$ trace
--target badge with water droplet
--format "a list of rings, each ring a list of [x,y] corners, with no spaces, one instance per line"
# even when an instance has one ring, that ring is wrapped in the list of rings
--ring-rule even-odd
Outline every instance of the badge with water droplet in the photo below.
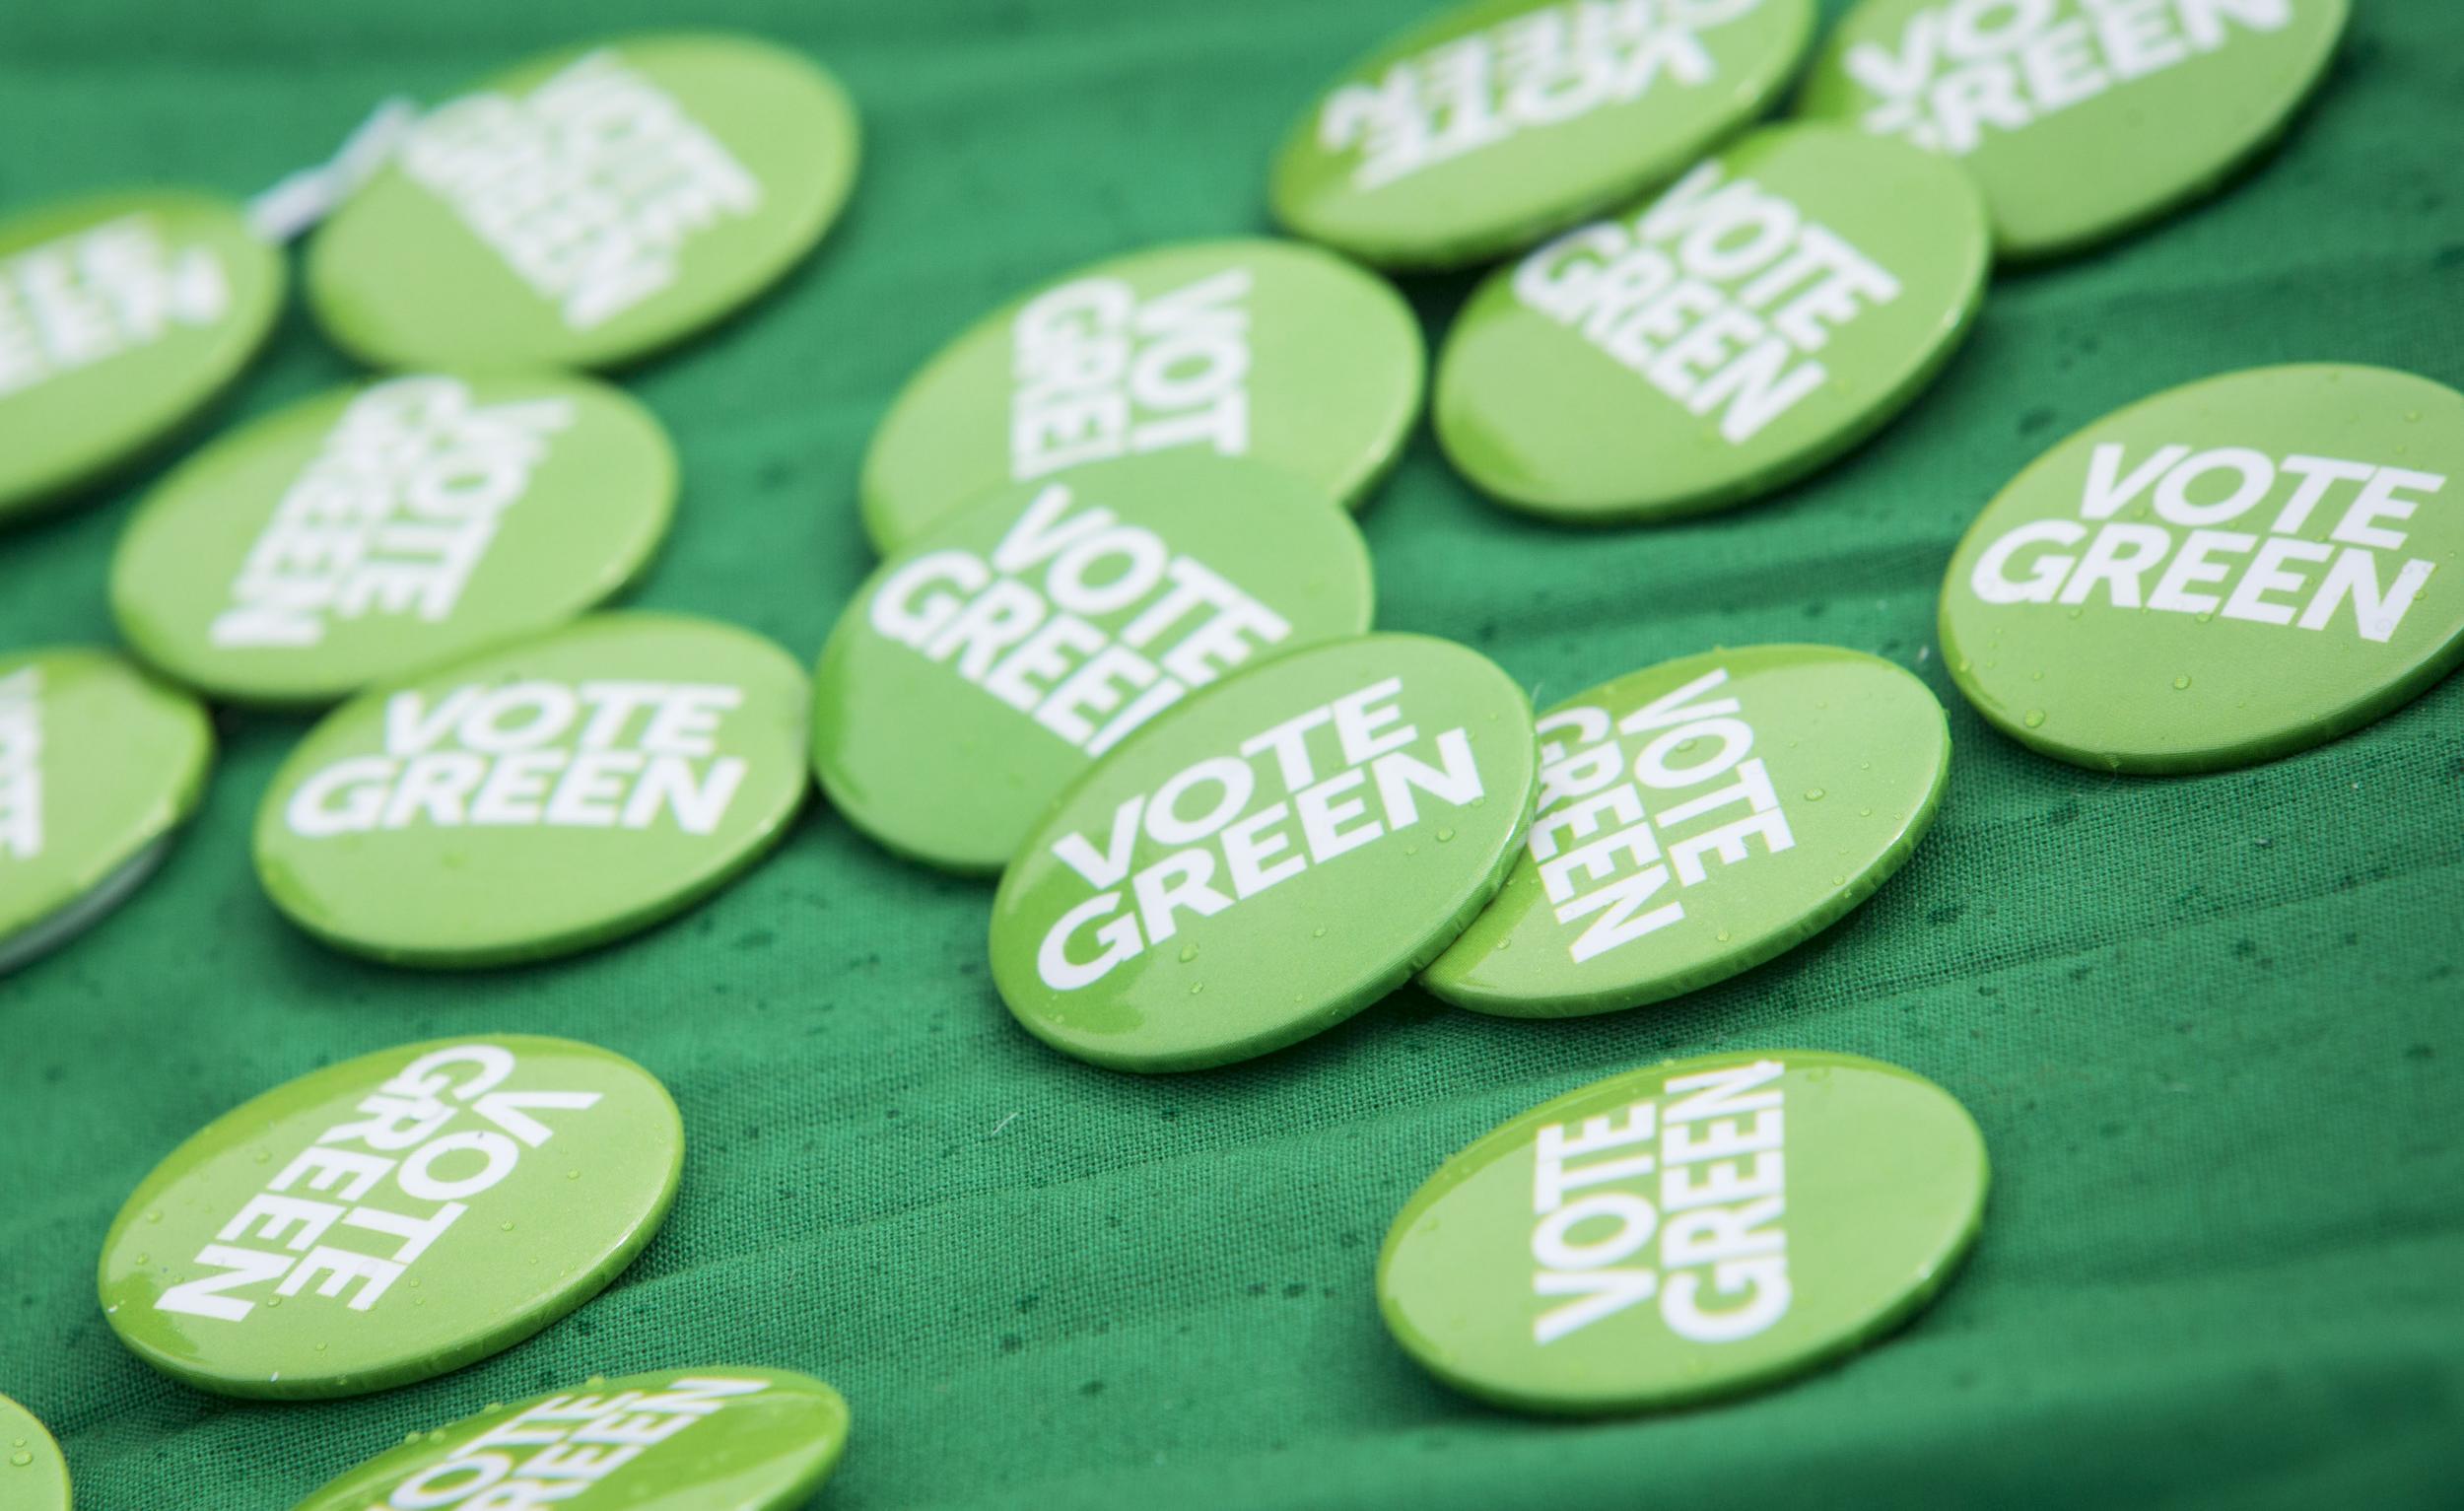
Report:
[[[1430,637],[1382,634],[1293,651],[1229,678],[1168,711],[1127,738],[1052,806],[1001,879],[990,938],[994,985],[1020,1023],[1056,1049],[1105,1066],[1137,1071],[1187,1070],[1257,1057],[1331,1028],[1399,987],[1456,938],[1503,883],[1531,811],[1537,770],[1528,698],[1505,672],[1467,647]]]
[[[592,615],[561,630],[363,694],[326,716],[277,773],[257,816],[253,855],[269,898],[302,928],[336,947],[392,963],[433,967],[488,966],[559,956],[636,932],[684,910],[738,876],[784,836],[810,787],[806,755],[808,680],[777,645],[736,627],[679,616],[630,612]]]
[[[0,975],[25,964],[98,922],[152,874],[169,851],[172,834],[200,802],[214,755],[213,731],[203,707],[109,651],[65,647],[0,657]]]
[[[1266,656],[1368,630],[1374,597],[1368,553],[1349,517],[1313,485],[1260,463],[1182,449],[1129,457],[999,490],[892,557],[857,593],[822,652],[814,692],[813,762],[837,812],[895,853],[964,874],[992,874],[1008,862],[1052,798],[1133,730],[1201,688]]]
[[[240,1397],[307,1399],[356,1395],[431,1378],[514,1345],[603,1289],[648,1243],[670,1207],[682,1169],[682,1123],[665,1089],[638,1064],[595,1046],[535,1036],[486,1036],[412,1044],[318,1069],[249,1100],[197,1132],[138,1185],[106,1236],[99,1271],[100,1303],[122,1342],[152,1367],[200,1389]]]
[[[859,493],[866,531],[884,553],[903,548],[991,490],[1131,454],[1182,450],[1249,458],[1286,471],[1356,510],[1392,466],[1418,412],[1425,359],[1416,318],[1391,287],[1349,263],[1315,247],[1264,239],[1171,244],[1093,264],[1050,283],[979,321],[913,378],[881,423],[865,458]]]
[[[191,190],[154,189],[110,194],[24,212],[0,222],[0,521],[53,503],[175,431],[236,380],[261,345],[282,304],[287,274],[278,250],[251,233],[238,204]]]
[[[676,33],[625,37],[552,53],[501,74],[432,111],[412,130],[393,161],[347,201],[310,243],[306,276],[310,307],[335,343],[373,366],[468,369],[608,368],[671,345],[721,319],[783,278],[820,240],[852,188],[858,155],[856,115],[840,84],[807,56],[749,36]]]
[[[613,1379],[596,1376],[570,1389],[488,1409],[439,1429],[412,1433],[403,1444],[354,1469],[301,1502],[295,1511],[426,1511],[430,1508],[546,1506],[586,1511],[800,1511],[818,1491],[844,1452],[851,1421],[846,1403],[830,1386],[799,1373],[766,1368],[719,1366],[656,1371]]]
[[[111,607],[125,637],[150,665],[221,699],[270,705],[317,704],[562,624],[622,589],[646,568],[667,527],[678,484],[673,450],[655,418],[620,390],[583,378],[427,374],[335,390],[300,402],[218,441],[174,470],[152,494],[123,533],[111,566]]]
[[[1867,0],[1832,30],[1800,97],[1801,113],[1906,140],[1955,161],[1975,179],[1989,203],[1999,253],[2017,261],[2068,255],[2139,229],[2217,189],[2278,138],[2326,73],[2347,20],[2348,0]]]
[[[1933,380],[1963,341],[1980,308],[1992,257],[1981,202],[1956,167],[1908,146],[1826,125],[1765,128],[1701,163],[1655,200],[1576,230],[1491,276],[1466,306],[1440,356],[1434,407],[1437,436],[1456,467],[1480,490],[1515,509],[1579,522],[1633,521],[1680,516],[1745,503],[1809,474],[1880,430]]]
[[[1413,1359],[1449,1386],[1499,1407],[1536,1413],[1593,1415],[1680,1408],[1764,1388],[1832,1363],[1899,1328],[1936,1296],[1978,1234],[1989,1180],[1986,1150],[1976,1123],[1945,1089],[1908,1070],[1852,1055],[1775,1050],[1704,1056],[1626,1072],[1561,1096],[1505,1124],[1452,1157],[1412,1195],[1389,1230],[1378,1261],[1377,1292],[1389,1331]]]
[[[43,1424],[19,1403],[0,1395],[0,1506],[10,1511],[70,1511],[72,1500],[68,1470],[57,1444]]]
[[[2319,745],[2394,712],[2450,673],[2464,653],[2464,393],[2413,375],[2379,368],[2308,365],[2231,373],[2159,394],[2094,422],[2030,464],[1981,514],[1956,550],[1943,590],[1939,633],[1959,691],[1999,729],[2043,754],[2092,769],[2139,773],[2202,772],[2249,765]]]
[[[1384,267],[1462,268],[1510,252],[1673,178],[1725,138],[1764,113],[1779,97],[1812,39],[1815,12],[1811,0],[1664,0],[1614,5],[1576,0],[1473,0],[1406,32],[1349,66],[1291,126],[1272,167],[1269,207],[1286,230]]]
[[[1779,645],[1711,652],[1629,674],[1561,703],[1538,720],[1541,767],[1538,810],[1517,864],[1497,899],[1420,978],[1430,993],[1463,1007],[1503,1016],[1559,1018],[1653,1003],[1717,983],[1785,952],[1845,917],[1904,863],[1931,824],[1948,779],[1950,746],[1943,707],[1918,679],[1891,662],[1836,647]]]

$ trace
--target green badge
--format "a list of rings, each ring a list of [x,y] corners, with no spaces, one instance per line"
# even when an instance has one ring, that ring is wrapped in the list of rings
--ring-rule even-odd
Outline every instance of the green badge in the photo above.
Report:
[[[1541,771],[1538,810],[1518,863],[1495,902],[1421,977],[1432,994],[1473,1010],[1518,1017],[1569,1016],[1637,1006],[1709,986],[1780,954],[1843,918],[1901,866],[1930,825],[1948,776],[1949,740],[1943,709],[1918,679],[1886,660],[1826,646],[1769,646],[1710,652],[1639,671],[1574,697],[1539,720]]]
[[[1001,881],[990,936],[995,986],[1022,1025],[1057,1049],[1096,1064],[1136,1071],[1198,1068],[1258,1056],[1332,1027],[1394,990],[1456,938],[1503,883],[1530,815],[1537,770],[1528,699],[1502,670],[1462,645],[1420,636],[1375,635],[1286,653],[1186,702],[1125,741],[1055,804]]]
[[[41,1422],[18,1403],[0,1395],[0,1511],[71,1511],[71,1491],[67,1468],[59,1448]]]
[[[1080,465],[1137,453],[1182,449],[1250,457],[1290,472],[1356,509],[1394,461],[1419,408],[1424,355],[1416,319],[1385,283],[1317,248],[1269,240],[1229,240],[1158,247],[1081,269],[994,311],[950,345],[910,382],[881,423],[865,460],[860,490],[865,528],[884,554],[907,545],[985,493],[1005,484],[1047,478]]]
[[[1050,801],[1124,737],[1199,687],[1274,652],[1365,632],[1374,594],[1366,549],[1350,520],[1311,484],[1260,464],[1181,449],[1094,464],[1063,477],[1008,487],[953,516],[883,565],[848,607],[821,657],[814,695],[813,756],[822,786],[838,812],[898,854],[963,873],[994,873],[1010,859]]]
[[[221,699],[277,704],[315,704],[563,623],[624,587],[647,564],[667,526],[677,486],[674,454],[656,420],[621,391],[582,378],[419,376],[315,396],[219,441],[172,472],[129,524],[112,566],[111,601],[124,636],[151,664]]]
[[[615,40],[535,59],[436,109],[419,124],[394,161],[342,208],[311,243],[307,278],[313,309],[335,342],[376,366],[463,368],[606,367],[651,352],[707,327],[777,281],[817,242],[845,200],[856,173],[858,128],[839,84],[806,57],[755,39],[719,34],[655,34]]]
[[[1441,355],[1435,400],[1436,433],[1451,458],[1473,484],[1515,508],[1575,520],[1634,520],[1681,515],[1741,503],[1807,474],[1877,431],[1932,380],[1972,326],[1992,258],[1981,203],[1956,168],[1915,149],[1833,127],[1793,125],[1763,129],[1698,166],[1656,201],[1572,232],[1490,277],[1466,307]]]
[[[171,834],[201,798],[213,754],[213,735],[205,711],[190,698],[153,679],[117,655],[100,650],[64,649],[0,656],[0,974],[22,965],[92,924],[143,881],[165,855]]]
[[[1890,1065],[1844,1054],[1770,1051],[1709,1056],[1623,1073],[1548,1102],[1501,1127],[1450,1159],[1410,1199],[1387,1234],[1378,1265],[1378,1295],[1389,1328],[1409,1355],[1449,1385],[1496,1405],[1526,1411],[1592,1415],[1684,1406],[1763,1387],[1826,1364],[1889,1333],[1934,1297],[1977,1234],[1987,1188],[1983,1138],[1964,1109],[1934,1083]]]
[[[1802,111],[1905,139],[1959,161],[1983,189],[2002,255],[2024,260],[2072,253],[2132,231],[2213,190],[2277,136],[2324,74],[2346,21],[2347,0],[1866,0],[1834,29],[1802,93]]]
[[[850,1412],[831,1387],[801,1374],[765,1368],[665,1369],[617,1379],[594,1377],[578,1388],[489,1409],[443,1428],[425,1432],[339,1477],[299,1504],[295,1511],[482,1511],[550,1506],[573,1511],[803,1511],[846,1447]]]
[[[25,213],[0,223],[0,520],[53,501],[177,428],[236,379],[260,345],[281,306],[286,273],[278,251],[251,234],[238,206],[209,195],[168,189],[110,195]]]
[[[1793,75],[1814,30],[1812,0],[1473,0],[1406,33],[1355,63],[1295,121],[1275,161],[1269,192],[1273,214],[1288,230],[1383,266],[1464,267],[1506,253],[1676,176],[1726,136],[1765,112]]]
[[[529,1036],[495,1036],[408,1045],[320,1069],[243,1103],[191,1136],[136,1188],[106,1236],[99,1275],[101,1304],[119,1339],[149,1365],[198,1388],[247,1398],[322,1398],[360,1394],[434,1377],[518,1343],[596,1294],[639,1253],[663,1220],[675,1195],[683,1154],[679,1114],[661,1085],[632,1061],[582,1043]]]
[[[2299,366],[2241,372],[2171,390],[2098,420],[2031,464],[1985,509],[1952,557],[1939,618],[1943,648],[1961,692],[1997,727],[2039,752],[2093,769],[2146,773],[2201,772],[2252,764],[2319,744],[2378,719],[2429,689],[2464,657],[2464,395],[2415,376],[2364,367]]]
[[[776,645],[732,626],[660,614],[594,615],[561,631],[357,697],[319,722],[277,775],[257,818],[254,859],[268,896],[302,927],[338,947],[403,965],[482,966],[544,958],[606,942],[675,915],[733,878],[783,836],[810,787],[806,767],[807,679]]]

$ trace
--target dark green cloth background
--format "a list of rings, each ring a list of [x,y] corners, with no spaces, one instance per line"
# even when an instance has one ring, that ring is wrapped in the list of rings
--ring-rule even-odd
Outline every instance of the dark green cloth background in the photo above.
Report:
[[[1065,1061],[1013,1027],[983,967],[988,890],[900,865],[816,806],[774,859],[683,921],[580,960],[479,976],[407,975],[338,957],[286,927],[257,891],[245,845],[254,805],[302,722],[230,716],[210,799],[159,877],[94,933],[0,985],[0,1384],[59,1431],[87,1507],[279,1508],[405,1432],[594,1373],[745,1361],[816,1372],[853,1401],[856,1436],[825,1506],[1628,1508],[1853,1503],[2458,1505],[2464,1487],[2464,678],[2330,748],[2204,780],[2117,780],[2035,759],[1987,729],[1956,697],[1932,647],[1936,593],[1952,542],[2002,482],[2069,431],[2127,401],[2219,371],[2291,360],[2378,362],[2464,383],[2464,8],[2449,0],[2363,0],[2332,82],[2284,148],[2215,201],[2102,255],[1998,284],[1971,344],[1911,415],[1819,479],[1753,508],[1677,527],[1575,535],[1484,506],[1419,438],[1366,519],[1389,627],[1454,636],[1490,653],[1543,700],[1712,644],[1816,639],[1913,666],[1949,705],[1957,752],[1940,822],[1905,871],[1845,925],[1775,964],[1673,1005],[1573,1022],[1483,1020],[1409,992],[1307,1045],[1232,1070],[1141,1080]],[[122,180],[189,180],[243,194],[319,155],[387,91],[429,99],[548,43],[688,17],[792,39],[830,62],[861,103],[868,153],[849,215],[819,256],[747,318],[627,379],[675,433],[687,479],[678,527],[639,602],[741,621],[810,657],[869,563],[852,498],[865,437],[910,372],[1000,298],[1090,259],[1161,240],[1259,230],[1266,164],[1285,121],[1332,69],[1422,9],[1418,0],[1070,0],[343,5],[23,0],[0,9],[0,205],[14,208]],[[1760,1399],[1659,1418],[1575,1426],[1514,1419],[1449,1395],[1390,1345],[1373,1306],[1372,1260],[1388,1218],[1442,1158],[1514,1112],[1613,1071],[1676,1054],[1774,1045],[1865,1052],[1937,1078],[1981,1122],[1997,1171],[1981,1247],[1937,1306],[1880,1350]],[[674,1091],[691,1140],[683,1193],[665,1229],[608,1292],[525,1345],[423,1386],[334,1404],[236,1405],[160,1379],[115,1344],[93,1296],[100,1241],[125,1193],[173,1144],[239,1100],[329,1061],[429,1036],[503,1030],[575,1035],[637,1057]],[[0,645],[110,640],[104,567],[144,473],[69,515],[0,537]],[[297,311],[216,425],[237,423],[349,374]],[[1412,287],[1436,332],[1467,283]]]

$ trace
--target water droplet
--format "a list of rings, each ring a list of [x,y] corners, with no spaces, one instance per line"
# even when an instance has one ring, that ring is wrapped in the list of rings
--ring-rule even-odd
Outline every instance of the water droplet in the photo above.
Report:
[[[2067,616],[2075,620],[2080,619],[2083,615],[2083,609],[2079,606],[2073,606],[2067,609]]]
[[[1843,887],[1846,883],[1846,878],[1844,875],[1834,874],[1831,878],[1831,885],[1835,887]]]
[[[1403,854],[1407,857],[1415,857],[1419,852],[1417,846],[1407,844],[1404,848]]]
[[[164,1215],[160,1209],[148,1211],[145,1215],[145,1220],[150,1223],[158,1223],[162,1220]]]
[[[20,1450],[11,1455],[10,1461],[13,1465],[21,1468],[30,1466],[33,1462],[32,1451]]]
[[[1968,657],[1962,656],[1957,659],[1954,669],[1961,673],[1968,673],[1972,668],[1972,662]]]
[[[1871,771],[1871,760],[1860,760],[1859,765],[1859,771]]]
[[[1190,988],[1189,995],[1194,996],[1200,995],[1204,989],[1204,983],[1193,983]]]
[[[145,1253],[140,1253],[134,1256],[134,1264],[139,1267],[145,1267],[150,1261],[150,1256]]]
[[[1822,800],[1826,794],[1825,790],[1818,787],[1806,789],[1804,795],[1806,800],[1810,802],[1814,802]]]
[[[2172,684],[2175,690],[2186,690],[2193,684],[2190,675],[2184,674],[2174,677]]]
[[[327,1350],[328,1344],[324,1341],[319,1341],[313,1344],[314,1351],[322,1352]]]
[[[1198,946],[1194,942],[1184,944],[1178,957],[1181,962],[1186,964],[1194,961],[1198,957],[1199,951]]]
[[[1436,831],[1435,838],[1441,844],[1451,842],[1456,833],[1452,828],[1442,827]]]
[[[578,1169],[569,1169],[566,1173],[566,1178],[570,1181],[579,1179],[582,1172]]]
[[[278,1295],[266,1297],[263,1304],[270,1307],[278,1307],[282,1304],[283,1298]]]
[[[1859,808],[1859,817],[1871,817],[1874,810],[1869,806]]]
[[[2023,722],[2026,727],[2033,728],[2039,727],[2045,722],[2046,715],[2042,710],[2027,710],[2023,716]]]
[[[2043,670],[2039,669],[2030,673],[2030,681],[2042,681],[2045,674]]]
[[[261,1164],[270,1162],[270,1152],[263,1149],[254,1150],[251,1157],[253,1162]]]
[[[1726,928],[1719,928],[1715,934],[1715,941],[1724,943],[1730,941],[1732,937],[1732,931]]]
[[[500,1223],[500,1227],[502,1231],[510,1232],[514,1230],[515,1224],[511,1220],[505,1220]]]
[[[1311,938],[1322,938],[1327,934],[1328,930],[1325,926],[1318,926],[1312,929]]]

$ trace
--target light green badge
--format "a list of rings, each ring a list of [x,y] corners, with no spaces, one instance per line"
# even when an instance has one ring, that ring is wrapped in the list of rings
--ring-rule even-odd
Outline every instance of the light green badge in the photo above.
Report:
[[[207,194],[162,189],[114,194],[27,212],[0,222],[0,520],[51,502],[179,427],[237,378],[260,345],[281,306],[286,274],[278,252],[249,232],[239,206]]]
[[[856,174],[858,127],[839,84],[807,57],[746,36],[675,34],[626,37],[534,59],[439,107],[420,122],[397,156],[328,223],[310,245],[307,285],[316,315],[336,342],[372,365],[458,369],[613,366],[673,343],[715,322],[776,282],[817,242],[845,200]]]
[[[801,1374],[766,1368],[712,1367],[664,1370],[615,1379],[594,1377],[574,1389],[489,1409],[442,1428],[422,1433],[339,1477],[299,1504],[294,1511],[481,1511],[549,1506],[574,1511],[802,1511],[844,1452],[849,1426],[847,1404],[829,1386]]]
[[[206,713],[193,699],[159,682],[114,653],[93,649],[60,649],[0,656],[0,974],[14,969],[74,935],[122,901],[162,861],[172,832],[199,803],[212,760],[214,740]]]
[[[954,342],[913,378],[880,424],[864,462],[860,493],[865,528],[884,553],[907,545],[988,491],[1009,483],[1049,478],[1085,464],[1138,453],[1185,449],[1251,458],[1275,466],[1357,508],[1394,461],[1419,408],[1424,355],[1416,319],[1391,287],[1338,257],[1299,244],[1253,239],[1156,247],[1078,270],[992,312]]]
[[[1488,279],[1467,305],[1441,355],[1435,402],[1436,433],[1452,460],[1478,487],[1517,509],[1579,521],[1654,519],[1741,504],[1811,472],[1878,430],[1927,385],[1959,345],[1979,309],[1992,257],[1982,205],[1955,167],[1909,147],[1834,127],[1795,125],[1762,129],[1700,165],[1655,201],[1571,232]]]
[[[111,602],[124,636],[153,666],[222,699],[270,704],[315,704],[560,624],[620,590],[646,566],[667,526],[676,491],[676,461],[663,432],[647,410],[613,387],[580,378],[417,375],[307,399],[221,440],[178,467],[150,498],[123,534],[112,566]]]
[[[1900,1326],[1935,1295],[1975,1239],[1989,1178],[1982,1136],[1967,1113],[1942,1088],[1910,1072],[1857,1056],[1775,1051],[1702,1057],[1630,1071],[1557,1098],[1504,1125],[1450,1159],[1410,1199],[1388,1233],[1378,1264],[1377,1291],[1388,1327],[1407,1353],[1448,1385],[1501,1407],[1536,1412],[1598,1415],[1686,1406],[1770,1385],[1836,1360]]]
[[[1952,557],[1939,617],[1943,650],[1962,694],[1996,726],[2039,752],[2093,769],[2148,773],[2197,772],[2248,765],[2319,744],[2378,719],[2426,691],[2464,658],[2464,394],[2409,374],[2356,367],[2299,366],[2240,372],[2171,390],[2098,420],[2031,464],[1985,509]]]
[[[637,1064],[591,1045],[532,1036],[491,1036],[412,1044],[328,1066],[255,1097],[190,1136],[136,1188],[106,1236],[99,1272],[100,1303],[121,1341],[151,1366],[201,1389],[241,1397],[323,1398],[360,1394],[430,1378],[516,1344],[595,1295],[645,1247],[672,1204],[682,1165],[682,1123],[664,1088]]]
[[[1866,0],[1832,31],[1799,102],[1803,112],[1902,138],[1956,160],[1974,176],[1989,203],[2000,252],[2015,260],[2073,253],[2133,230],[2212,191],[2274,139],[2323,76],[2346,21],[2348,0]]]
[[[0,1511],[70,1511],[72,1501],[69,1475],[59,1448],[41,1422],[18,1403],[0,1395]]]
[[[376,688],[338,708],[311,731],[277,775],[257,818],[254,859],[268,896],[302,927],[340,948],[400,964],[463,968],[544,958],[609,941],[678,913],[739,874],[784,835],[810,786],[806,764],[807,679],[776,645],[730,625],[658,614],[594,615],[547,636],[485,653],[409,682]]]
[[[1721,140],[1763,113],[1786,87],[1813,35],[1813,0],[1473,0],[1421,25],[1354,63],[1293,124],[1275,160],[1269,191],[1272,213],[1286,229],[1385,267],[1465,267],[1504,254],[1674,177]]]
[[[1524,854],[1494,904],[1420,978],[1434,995],[1473,1010],[1518,1017],[1554,1017],[1608,1011],[1665,999],[1718,982],[1780,954],[1844,917],[1900,867],[1930,825],[1948,776],[1950,745],[1943,709],[1921,682],[1889,661],[1826,646],[1766,646],[1709,652],[1639,671],[1579,695],[1540,718],[1541,787]]]
[[[1459,644],[1419,636],[1378,635],[1295,651],[1227,680],[1141,727],[1054,804],[1001,881],[990,937],[998,992],[1027,1030],[1063,1052],[1110,1067],[1154,1071],[1203,1067],[1258,1056],[1335,1026],[1399,986],[1457,937],[1502,884],[1530,815],[1537,770],[1528,700],[1502,669]]]
[[[835,810],[897,853],[962,873],[993,873],[1009,860],[1052,798],[1126,736],[1196,690],[1265,655],[1367,630],[1374,598],[1367,551],[1350,519],[1314,486],[1265,465],[1187,449],[1118,459],[1001,490],[949,519],[886,563],[861,588],[823,651],[814,693],[813,759]]]

